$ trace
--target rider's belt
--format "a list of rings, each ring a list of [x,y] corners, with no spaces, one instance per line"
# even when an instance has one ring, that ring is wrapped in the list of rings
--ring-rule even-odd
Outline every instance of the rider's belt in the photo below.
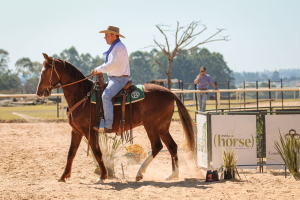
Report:
[[[128,77],[130,75],[122,75],[120,76],[109,76],[112,77]]]
[[[208,90],[205,88],[198,88],[198,90]]]

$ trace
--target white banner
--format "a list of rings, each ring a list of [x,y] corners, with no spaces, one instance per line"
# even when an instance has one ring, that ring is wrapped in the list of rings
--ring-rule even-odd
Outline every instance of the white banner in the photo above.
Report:
[[[274,147],[274,140],[278,141],[280,144],[280,141],[279,130],[283,137],[284,137],[285,134],[289,133],[289,130],[293,129],[297,132],[295,133],[300,133],[300,114],[296,115],[288,114],[290,115],[285,115],[281,114],[283,115],[267,115],[265,116],[266,136],[266,163],[269,164],[282,164],[284,163],[276,149]],[[269,169],[273,169],[284,168],[284,166],[268,166]]]
[[[197,165],[200,167],[208,168],[208,161],[207,136],[207,116],[205,115],[198,114],[196,115],[197,131]]]
[[[257,162],[256,139],[256,115],[211,115],[212,139],[212,154],[213,168],[220,168],[223,163],[222,158],[222,148],[227,149],[234,148],[237,159],[237,165],[256,164]],[[238,167],[249,169],[255,168],[257,167],[247,166],[245,167]]]

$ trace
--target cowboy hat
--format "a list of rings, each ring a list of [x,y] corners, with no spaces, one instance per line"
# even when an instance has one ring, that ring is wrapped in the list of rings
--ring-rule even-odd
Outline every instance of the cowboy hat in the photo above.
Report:
[[[100,31],[99,33],[109,33],[118,35],[123,38],[126,38],[124,36],[119,33],[119,28],[117,27],[112,26],[108,26],[107,29],[107,30]]]

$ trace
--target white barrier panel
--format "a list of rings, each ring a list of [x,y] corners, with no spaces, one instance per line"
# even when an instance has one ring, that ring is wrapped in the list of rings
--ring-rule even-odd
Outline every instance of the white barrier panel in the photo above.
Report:
[[[212,140],[212,165],[214,169],[220,168],[222,164],[222,148],[227,149],[233,147],[237,156],[237,165],[256,164],[257,162],[256,137],[256,115],[211,115]],[[249,169],[256,168],[251,166],[241,167]]]
[[[198,114],[196,115],[197,131],[197,165],[200,167],[208,168],[208,155],[207,136],[207,116],[205,115]]]
[[[289,133],[289,130],[293,129],[297,132],[295,133],[300,133],[300,116],[299,114],[291,115],[293,114],[286,115],[280,114],[282,115],[266,115],[265,117],[266,131],[266,163],[269,164],[282,164],[284,163],[276,149],[274,147],[274,140],[277,140],[280,144],[280,139],[279,132],[279,130],[284,138],[285,134]],[[269,169],[275,169],[282,168],[285,166],[268,166]]]

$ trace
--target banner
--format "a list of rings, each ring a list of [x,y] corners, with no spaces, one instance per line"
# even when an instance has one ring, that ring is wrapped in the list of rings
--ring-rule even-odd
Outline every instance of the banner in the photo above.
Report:
[[[207,133],[207,116],[205,115],[198,114],[196,115],[197,131],[197,166],[201,167],[208,168],[208,158]]]
[[[275,140],[279,142],[280,144],[280,139],[279,130],[283,137],[292,129],[294,129],[299,135],[300,131],[300,115],[294,115],[290,114],[286,115],[281,114],[279,115],[267,115],[265,116],[266,138],[266,163],[269,164],[282,164],[284,163],[276,149],[274,147],[274,142]],[[284,168],[284,166],[266,166],[270,169],[275,169]]]
[[[256,115],[211,115],[212,140],[212,156],[213,168],[220,168],[223,163],[222,156],[222,148],[229,150],[230,148],[234,148],[237,159],[237,165],[255,164],[257,163],[256,144]],[[257,167],[247,166],[245,167],[238,167],[249,169],[255,168]]]

